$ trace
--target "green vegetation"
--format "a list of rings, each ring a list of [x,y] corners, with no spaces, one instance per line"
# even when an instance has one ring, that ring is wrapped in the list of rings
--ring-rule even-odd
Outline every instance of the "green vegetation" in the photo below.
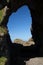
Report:
[[[3,10],[0,10],[0,23],[3,17]]]
[[[2,57],[0,59],[0,65],[5,65],[5,63],[7,59],[8,58]]]
[[[1,27],[0,25],[0,35],[2,33],[7,34],[7,29],[5,27]]]

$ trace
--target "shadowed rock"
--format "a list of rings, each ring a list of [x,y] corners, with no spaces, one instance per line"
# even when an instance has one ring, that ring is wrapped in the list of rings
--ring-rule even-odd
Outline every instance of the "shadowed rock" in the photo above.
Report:
[[[25,60],[32,58],[32,57],[43,57],[43,3],[42,0],[9,0],[8,2],[7,0],[0,0],[0,10],[3,9],[4,7],[7,6],[6,11],[5,13],[6,14],[0,24],[0,27],[2,27],[2,26],[4,27],[7,28],[8,19],[9,19],[9,17],[13,12],[16,12],[20,7],[24,5],[27,5],[29,8],[31,13],[31,17],[32,17],[32,30],[31,29],[32,37],[35,43],[35,45],[32,45],[27,47],[27,46],[24,47],[25,46],[19,45],[17,44],[17,45],[16,44],[12,44],[8,32],[7,32],[7,34],[4,35],[4,38],[3,38],[3,33],[2,32],[0,37],[1,42],[3,42],[3,44],[6,44],[7,43],[8,46],[8,49],[10,53],[9,53],[9,65],[26,65]],[[24,59],[21,60],[20,57]],[[8,31],[8,29],[7,30]],[[3,40],[3,39],[5,39]],[[20,60],[18,61],[18,60]],[[14,52],[15,51],[15,52]],[[16,54],[17,54],[17,55]],[[19,59],[18,59],[19,58]],[[17,60],[17,61],[16,60]],[[20,61],[20,62],[19,61]],[[21,61],[22,61],[22,62]],[[39,62],[40,63],[40,62]],[[43,63],[43,62],[42,63]]]

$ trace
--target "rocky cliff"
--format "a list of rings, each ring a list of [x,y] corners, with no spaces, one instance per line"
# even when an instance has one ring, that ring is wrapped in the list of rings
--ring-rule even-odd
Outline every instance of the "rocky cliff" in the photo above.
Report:
[[[24,46],[30,46],[35,44],[34,40],[31,38],[27,41],[24,41],[20,39],[16,39],[15,38],[14,43],[20,44]]]
[[[7,8],[6,9],[5,12],[4,12],[5,14],[3,15],[3,14],[1,14],[3,18],[3,19],[0,19],[1,21],[0,21],[1,23],[0,23],[0,27],[2,27],[0,30],[1,32],[0,32],[0,44],[3,44],[4,46],[6,45],[7,42],[7,45],[8,45],[8,49],[10,53],[9,59],[10,58],[9,65],[14,65],[15,64],[15,65],[26,65],[25,60],[27,60],[28,58],[27,58],[27,54],[29,56],[29,59],[30,57],[36,57],[37,56],[37,57],[43,57],[43,3],[42,0],[0,0],[0,10],[1,10],[7,6]],[[11,44],[11,40],[10,40],[10,37],[8,32],[6,34],[4,34],[5,33],[5,28],[6,28],[7,31],[8,31],[7,25],[9,17],[14,12],[16,12],[20,7],[24,5],[27,5],[30,10],[31,13],[31,17],[32,17],[32,30],[31,29],[32,37],[34,40],[35,41],[35,45],[29,46],[28,47],[26,46],[25,47],[21,45]],[[21,53],[22,57],[24,57],[24,55],[26,56],[25,59],[22,59],[19,57],[19,59],[18,59],[18,56],[19,54],[17,56],[16,50],[17,52],[20,52],[20,50],[22,48],[23,55]],[[2,45],[0,46],[0,57],[2,52],[1,51],[4,50]],[[14,59],[15,56],[17,57]],[[14,53],[14,50],[15,50],[15,53]],[[24,54],[24,51],[26,54]],[[43,64],[40,64],[40,65],[43,65]],[[19,63],[18,60],[20,61]],[[11,44],[11,46],[9,44]],[[14,56],[14,54],[16,55]],[[4,30],[1,30],[4,29]],[[17,48],[20,48],[20,49]],[[14,60],[15,60],[15,63]],[[3,28],[3,27],[5,27]],[[1,47],[2,46],[2,48]],[[14,46],[16,46],[14,47]],[[26,50],[26,49],[28,49]],[[13,50],[11,51],[11,50]],[[29,50],[27,51],[27,50]],[[30,51],[28,52],[28,51]],[[17,62],[16,61],[17,60]],[[40,63],[40,61],[39,62]],[[42,62],[43,63],[43,61]],[[2,31],[3,31],[3,32]],[[4,45],[5,44],[5,45]],[[10,46],[10,47],[9,46]],[[4,48],[5,48],[5,47]],[[27,64],[28,65],[28,64]],[[37,64],[36,64],[37,65]]]

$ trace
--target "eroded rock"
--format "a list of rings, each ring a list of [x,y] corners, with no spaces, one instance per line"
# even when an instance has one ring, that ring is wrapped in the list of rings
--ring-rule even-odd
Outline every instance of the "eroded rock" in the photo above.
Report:
[[[5,30],[6,27],[7,27],[8,20],[10,15],[11,15],[13,12],[16,12],[18,10],[18,8],[20,8],[21,6],[26,5],[28,6],[31,12],[31,17],[32,17],[32,31],[31,31],[32,32],[32,37],[34,40],[35,41],[35,45],[30,46],[28,48],[26,47],[27,50],[29,50],[30,56],[31,54],[36,56],[43,57],[43,2],[41,0],[18,0],[16,1],[16,0],[9,0],[7,1],[7,0],[0,0],[0,9],[3,9],[6,6],[8,7],[8,10],[4,14],[7,14],[4,16],[4,19],[2,20],[2,23],[0,23],[1,28],[2,26],[5,27],[4,30]],[[11,54],[9,58],[10,58],[10,60],[9,63],[11,63],[11,64],[8,65],[12,65],[12,61],[14,63],[14,60],[15,60],[14,57],[13,57],[14,55],[12,53],[14,53],[14,51],[12,47],[15,47],[11,43],[10,37],[7,31],[7,34],[4,35],[5,32],[4,33],[3,32],[0,32],[0,40],[1,40],[1,42],[3,42],[3,44],[6,44],[7,43],[8,46],[10,46],[9,44],[11,44],[11,47],[7,48],[10,49]],[[34,62],[36,62],[36,59],[38,60],[39,64],[41,64],[40,61],[36,58],[34,61]],[[15,65],[21,65],[18,63],[18,64],[16,63]],[[0,46],[1,50],[3,49]],[[43,65],[43,61],[41,61]],[[25,63],[23,64],[22,65],[25,65]],[[23,59],[23,62],[24,62],[24,59]],[[25,53],[27,53],[27,51]],[[33,62],[33,60],[32,61]],[[38,64],[36,63],[36,64]],[[3,29],[3,28],[2,28]],[[1,31],[1,30],[0,30]],[[3,35],[4,35],[4,36]],[[5,45],[4,46],[5,46]],[[3,47],[3,46],[2,46]],[[24,47],[23,48],[24,48]],[[24,49],[25,50],[25,49]],[[11,51],[12,50],[12,51]],[[23,50],[22,50],[23,51]],[[30,60],[31,61],[31,60]],[[31,63],[30,63],[31,64]],[[34,64],[34,63],[33,63]],[[28,65],[28,64],[27,64]]]

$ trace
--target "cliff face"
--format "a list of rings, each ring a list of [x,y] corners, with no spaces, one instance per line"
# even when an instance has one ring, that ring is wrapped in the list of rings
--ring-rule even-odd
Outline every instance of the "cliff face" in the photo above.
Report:
[[[7,56],[8,52],[8,49],[9,45],[11,42],[10,37],[8,33],[8,31],[6,27],[0,26],[0,56],[6,56],[7,58],[8,54]]]
[[[4,51],[6,43],[8,45],[8,50],[10,51],[11,55],[9,57],[10,58],[10,61],[9,61],[10,64],[9,65],[20,65],[21,64],[21,65],[25,65],[25,60],[27,60],[28,58],[27,58],[27,54],[29,55],[29,59],[30,57],[36,57],[37,55],[38,57],[43,57],[43,3],[42,0],[17,0],[17,1],[16,0],[9,0],[7,1],[7,0],[0,0],[0,8],[1,10],[7,6],[7,8],[6,8],[5,12],[4,12],[5,14],[4,15],[2,14],[3,15],[3,19],[1,19],[1,21],[0,21],[1,23],[0,23],[0,26],[1,28],[0,28],[0,43],[1,45],[0,45],[0,50],[1,52],[0,52],[0,56],[1,56],[3,50]],[[24,5],[27,5],[29,8],[31,13],[31,17],[32,17],[32,30],[31,31],[32,32],[32,37],[34,40],[35,41],[35,45],[29,46],[28,47],[26,46],[24,47],[24,46],[20,47],[20,49],[18,50],[18,47],[21,46],[21,45],[18,46],[18,45],[15,44],[15,45],[13,46],[13,44],[11,44],[11,40],[10,40],[10,37],[8,32],[7,33],[5,32],[5,28],[6,28],[6,30],[8,31],[7,25],[9,17],[14,12],[16,12],[20,7]],[[16,51],[20,52],[20,49],[22,48],[23,56],[22,57],[24,57],[24,55],[26,56],[25,59],[24,58],[20,60],[20,57],[19,57],[19,60],[20,62],[18,63],[17,62],[14,62],[14,60],[16,61],[17,60],[18,61],[18,57]],[[14,57],[17,56],[15,60]],[[10,45],[11,44],[11,47],[9,47]],[[14,50],[15,50],[15,53],[14,53]],[[26,54],[24,54],[24,51]],[[3,55],[5,54],[3,53]],[[28,49],[26,50],[26,49]],[[28,52],[29,51],[29,53]],[[14,55],[15,54],[15,56]],[[4,27],[4,28],[3,28]],[[4,29],[4,30],[3,29]],[[3,44],[3,45],[2,45]],[[17,48],[17,49],[16,49]],[[12,51],[11,51],[12,50]],[[14,54],[13,53],[14,53]],[[18,54],[19,55],[19,54]],[[22,62],[21,62],[22,61]],[[21,62],[21,63],[20,62]],[[14,64],[15,63],[15,64]]]
[[[24,5],[27,5],[29,8],[31,13],[32,21],[32,28],[31,33],[32,31],[32,36],[36,44],[38,45],[40,44],[40,47],[42,44],[43,46],[42,42],[43,44],[43,29],[42,31],[43,25],[43,12],[42,7],[43,9],[43,4],[41,0],[40,1],[38,0],[39,1],[35,0],[36,1],[32,0],[27,0],[23,1],[23,0],[18,1],[18,0],[17,1],[13,0],[9,1],[11,0],[4,0],[6,1],[2,0],[0,2],[0,9],[2,10],[4,7],[4,14],[2,14],[3,16],[2,22],[1,20],[0,23],[1,21],[0,26],[1,26],[7,27],[7,25],[9,17],[12,13],[17,11],[18,9],[19,8]],[[36,5],[36,3],[37,3],[37,4]],[[39,43],[39,44],[38,44],[38,43]]]

